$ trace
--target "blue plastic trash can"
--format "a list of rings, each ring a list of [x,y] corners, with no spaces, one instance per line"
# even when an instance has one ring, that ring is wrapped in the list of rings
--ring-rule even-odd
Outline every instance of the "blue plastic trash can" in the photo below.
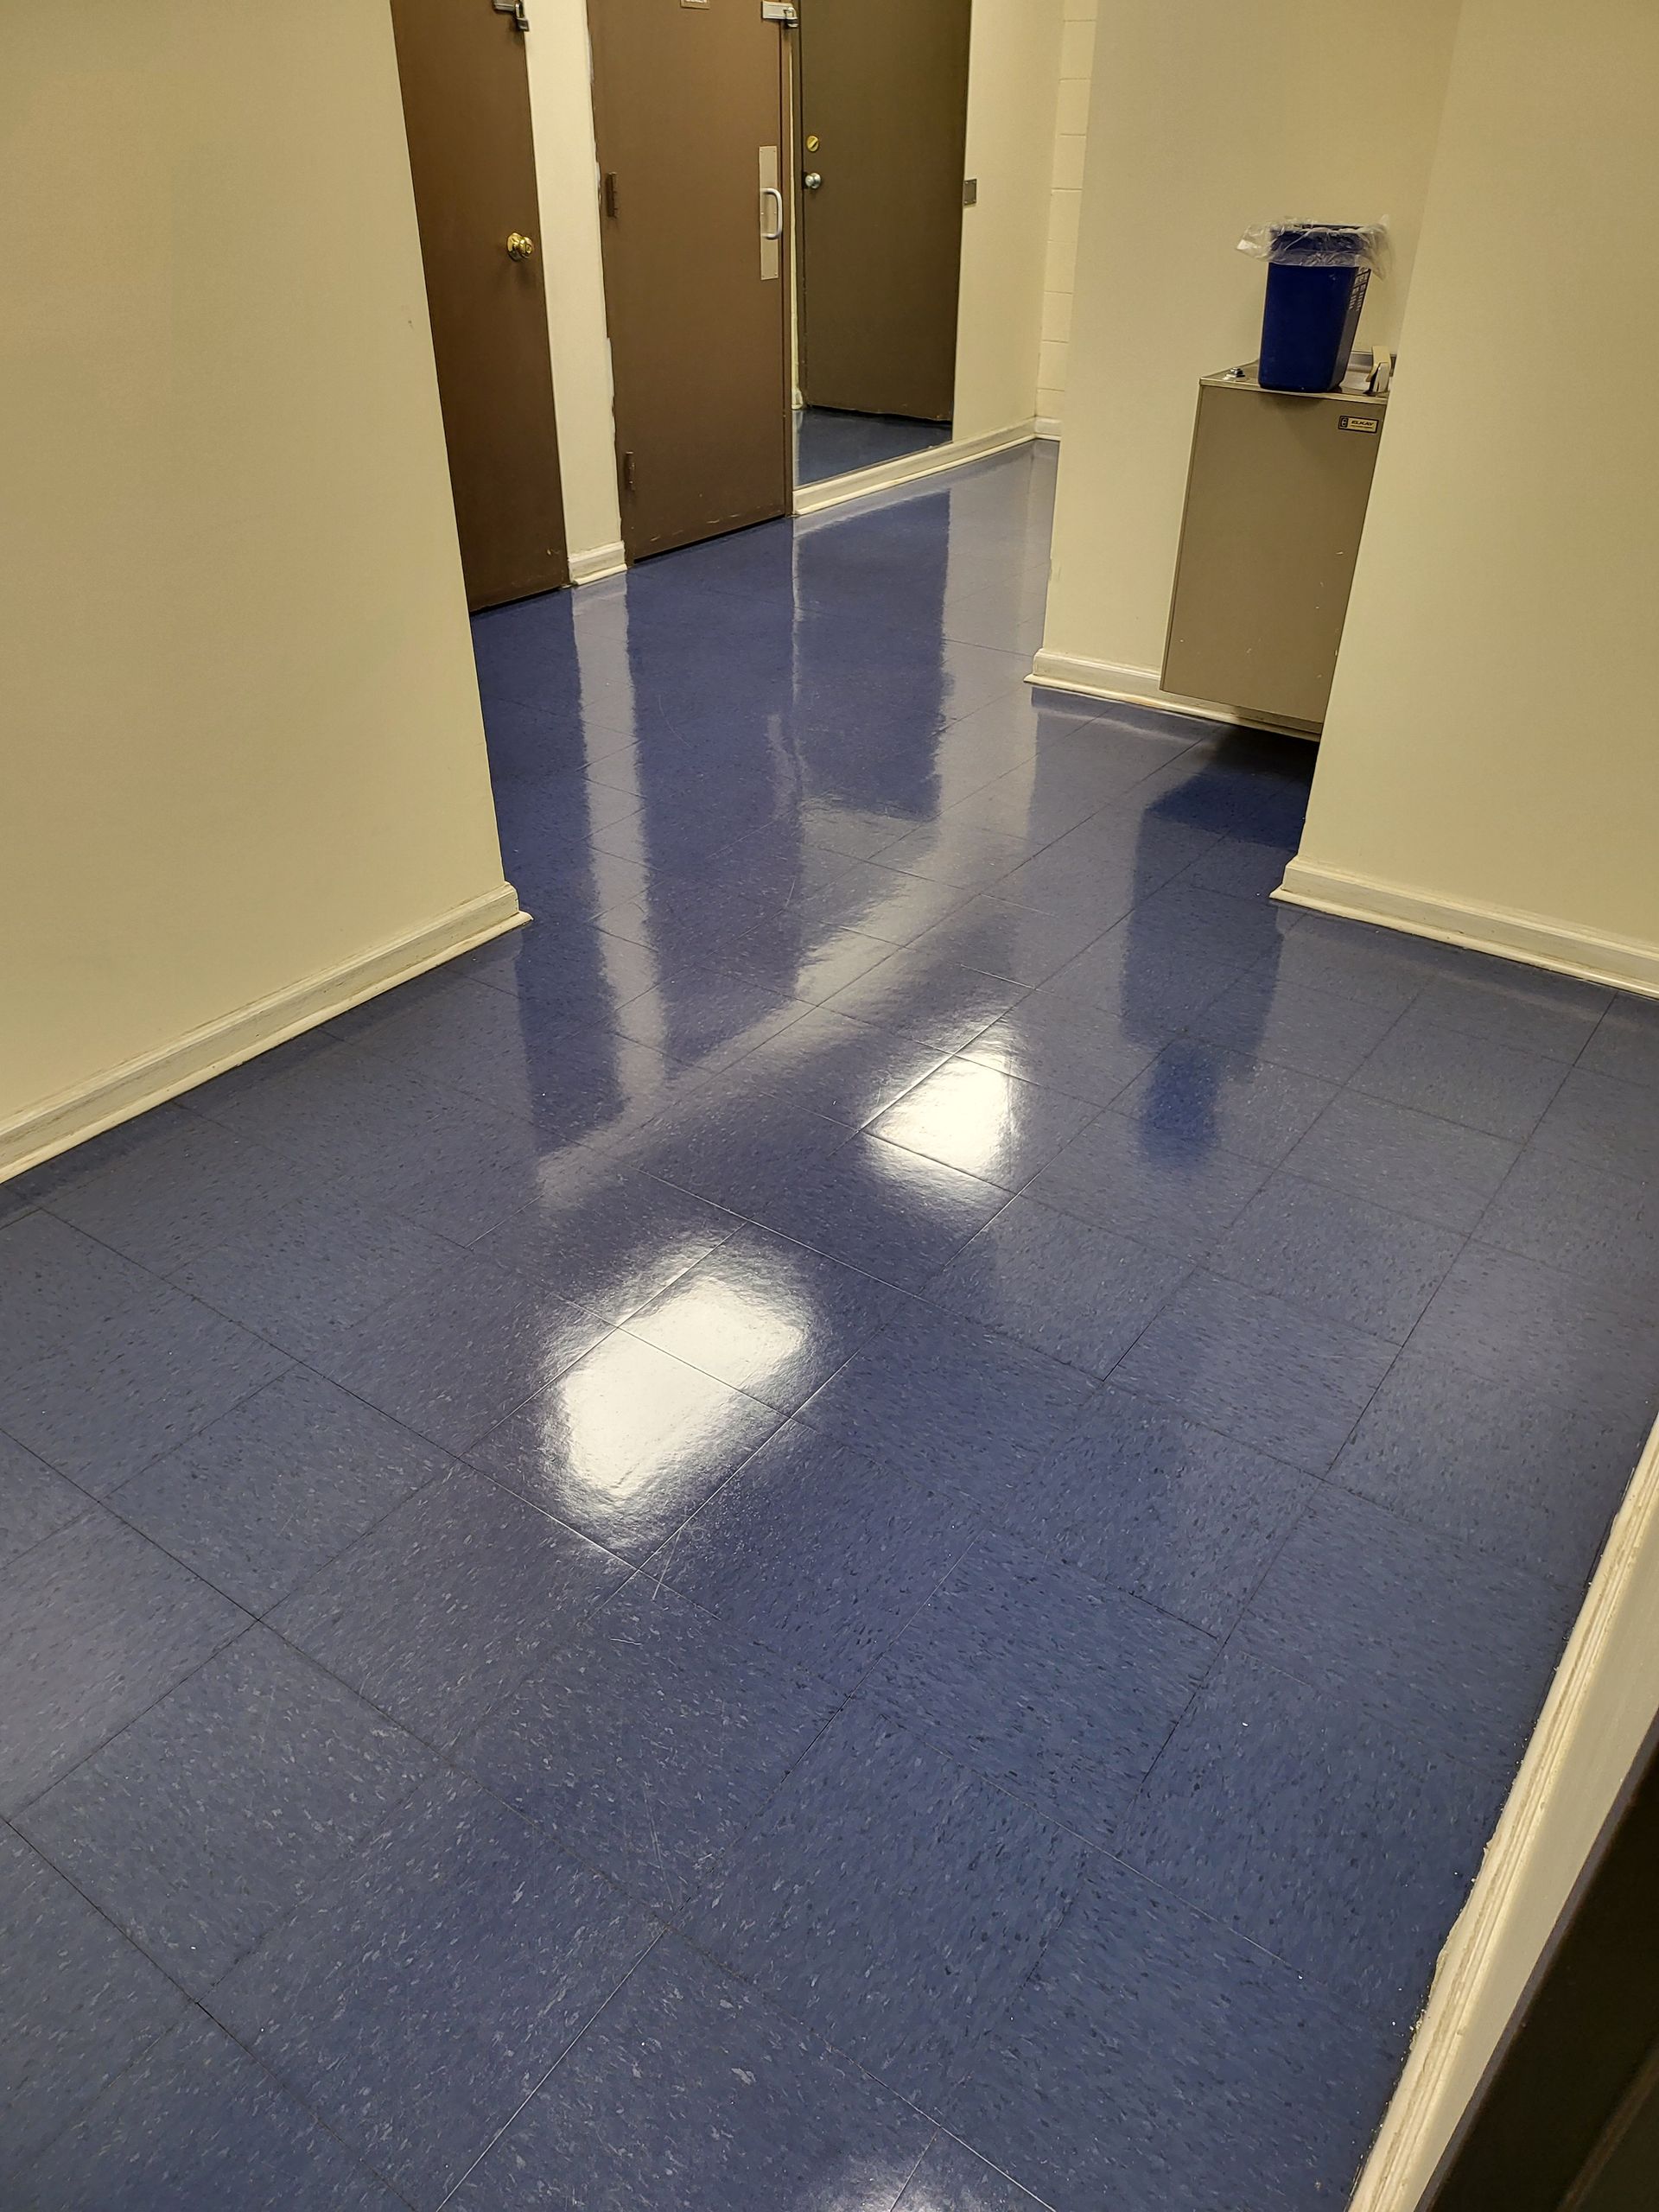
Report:
[[[1357,226],[1298,225],[1275,226],[1271,238],[1258,373],[1262,388],[1290,391],[1319,392],[1338,390],[1347,370],[1370,275],[1369,233]]]

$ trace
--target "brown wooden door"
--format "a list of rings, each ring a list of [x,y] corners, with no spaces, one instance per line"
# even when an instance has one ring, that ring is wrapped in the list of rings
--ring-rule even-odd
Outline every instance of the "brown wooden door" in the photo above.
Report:
[[[800,0],[799,60],[801,138],[801,373],[803,397],[812,406],[947,422],[953,414],[971,0]]]
[[[780,29],[761,17],[760,0],[590,0],[606,296],[611,345],[624,542],[632,559],[785,513],[791,502],[786,261],[782,233],[784,143]]]
[[[524,36],[488,0],[391,0],[461,555],[469,606],[479,609],[569,584]],[[506,243],[516,232],[536,250],[516,260]]]

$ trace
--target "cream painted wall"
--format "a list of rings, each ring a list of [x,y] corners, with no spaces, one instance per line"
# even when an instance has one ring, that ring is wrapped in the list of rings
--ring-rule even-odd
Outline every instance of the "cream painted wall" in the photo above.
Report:
[[[1659,13],[1643,0],[1588,0],[1566,12],[1545,0],[1466,0],[1400,377],[1384,443],[1295,880],[1316,896],[1332,888],[1307,876],[1343,876],[1363,906],[1378,885],[1425,902],[1476,938],[1532,933],[1534,954],[1580,965],[1659,992],[1659,743],[1656,740],[1652,613],[1659,599],[1659,467],[1649,432],[1659,305],[1642,259],[1659,228]]]
[[[279,10],[197,0],[80,0],[71,19],[40,1],[0,10],[0,696],[5,700],[5,804],[0,810],[0,1170],[137,1104],[146,1077],[176,1089],[229,1023],[239,1053],[316,1011],[347,970],[354,992],[512,918],[517,903],[502,880],[456,548],[385,0],[285,0]]]
[[[1056,111],[1049,226],[1046,250],[1037,412],[1039,423],[1049,434],[1058,431],[1063,416],[1095,40],[1098,0],[1063,0],[1065,17]]]
[[[1051,203],[1054,119],[1063,34],[1063,0],[974,0],[971,23],[966,174],[978,180],[978,204],[964,211],[954,440],[962,443],[1033,421],[1035,416],[1046,257]]]
[[[604,296],[588,34],[585,0],[535,0],[526,47],[568,544],[576,580],[588,581],[621,565],[621,536],[613,429],[612,379]]]
[[[1102,11],[1096,32],[1050,595],[1042,666],[1057,656],[1156,684],[1177,548],[1198,378],[1255,353],[1263,284],[1262,265],[1233,250],[1248,225],[1300,212],[1333,219],[1389,219],[1395,246],[1391,277],[1374,286],[1366,328],[1381,343],[1396,339],[1440,119],[1457,11],[1448,0],[1403,0],[1338,35],[1327,0],[1116,0]]]

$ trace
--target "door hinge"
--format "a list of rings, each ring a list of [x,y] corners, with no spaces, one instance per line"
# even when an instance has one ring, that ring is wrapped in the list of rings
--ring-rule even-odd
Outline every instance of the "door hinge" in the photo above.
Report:
[[[614,219],[618,213],[618,197],[617,177],[615,173],[606,173],[603,177],[602,195],[603,212],[607,218]]]
[[[492,5],[496,12],[512,16],[516,32],[527,35],[531,28],[525,0],[492,0]]]
[[[629,493],[633,493],[636,489],[635,456],[632,450],[623,453],[621,471],[623,488]]]

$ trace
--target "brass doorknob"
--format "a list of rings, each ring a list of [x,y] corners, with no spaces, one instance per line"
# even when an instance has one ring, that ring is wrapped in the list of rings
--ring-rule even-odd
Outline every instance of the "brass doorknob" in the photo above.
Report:
[[[509,234],[505,243],[505,250],[511,258],[521,262],[531,258],[536,251],[535,240],[529,236],[516,231]]]

